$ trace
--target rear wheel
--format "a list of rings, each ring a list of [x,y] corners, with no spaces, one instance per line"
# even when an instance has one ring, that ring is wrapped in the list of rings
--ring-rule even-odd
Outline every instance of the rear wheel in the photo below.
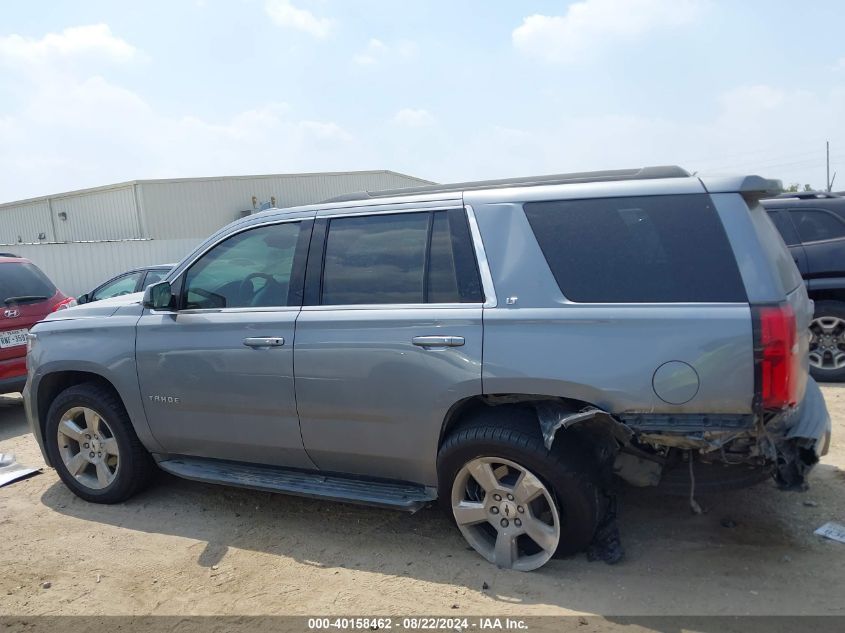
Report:
[[[55,399],[48,412],[45,439],[50,458],[63,482],[78,496],[88,501],[100,503],[117,503],[129,498],[148,483],[154,471],[153,461],[137,437],[122,403],[113,391],[95,383],[85,383],[68,388]]]
[[[815,305],[815,314],[810,326],[811,337],[809,357],[811,372],[815,379],[822,382],[837,382],[845,380],[845,303],[834,301],[818,301]]]
[[[602,504],[596,477],[587,452],[577,445],[558,441],[551,452],[545,449],[533,411],[529,409],[509,408],[505,411],[486,412],[448,437],[439,453],[440,496],[469,545],[485,558],[500,567],[524,571],[536,570],[557,555],[567,555],[583,550],[590,544],[599,521]]]

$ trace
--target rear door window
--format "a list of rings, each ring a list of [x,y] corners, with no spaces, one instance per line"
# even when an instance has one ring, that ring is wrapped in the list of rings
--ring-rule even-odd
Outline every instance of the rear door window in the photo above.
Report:
[[[722,225],[707,194],[657,196],[533,202],[523,205],[527,218],[563,295],[571,301],[589,303],[728,302],[745,302],[747,298],[736,262]]]
[[[448,303],[470,303],[483,301],[480,279],[464,210],[458,209],[448,211],[416,212],[335,218],[329,221],[323,266],[321,301],[322,305],[358,305]]]
[[[801,240],[804,243],[835,239],[845,237],[845,223],[834,213],[818,209],[790,209],[790,213]]]

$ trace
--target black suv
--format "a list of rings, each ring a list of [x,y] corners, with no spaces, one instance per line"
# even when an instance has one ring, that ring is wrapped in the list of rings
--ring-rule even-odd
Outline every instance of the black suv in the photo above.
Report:
[[[834,193],[812,192],[786,193],[762,202],[787,245],[806,283],[809,295],[815,302],[815,312],[811,327],[810,365],[813,376],[820,381],[845,381],[845,197]]]

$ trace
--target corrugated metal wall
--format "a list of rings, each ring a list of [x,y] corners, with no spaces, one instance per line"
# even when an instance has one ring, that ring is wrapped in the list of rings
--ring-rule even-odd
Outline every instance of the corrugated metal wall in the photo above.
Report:
[[[206,236],[238,218],[239,212],[252,209],[252,197],[255,196],[259,204],[275,198],[277,207],[281,208],[315,203],[347,193],[425,185],[423,180],[390,172],[362,172],[345,174],[304,174],[287,176],[239,177],[177,181],[142,182],[138,184],[142,219],[146,237],[159,238],[176,238]]]
[[[69,196],[54,197],[51,201],[57,241],[64,242],[123,239],[130,239],[142,237],[139,225],[133,184],[112,189]]]
[[[428,181],[387,171],[366,172],[305,174],[148,181],[122,184],[0,205],[0,251],[9,251],[30,258],[67,294],[78,295],[113,276],[133,267],[178,261],[207,236],[239,217],[242,211],[253,210],[253,195],[259,204],[275,199],[277,208],[315,203],[348,193],[418,186]]]
[[[112,242],[18,245],[10,249],[16,254],[31,260],[67,295],[76,296],[88,291],[111,277],[132,268],[156,264],[178,262],[200,243],[202,239],[184,239],[180,240],[139,240]]]
[[[20,241],[25,242],[39,242],[39,235],[44,234],[44,241],[54,241],[54,238],[48,200],[39,200],[34,202],[23,204],[6,209],[0,208],[0,245],[16,244]]]

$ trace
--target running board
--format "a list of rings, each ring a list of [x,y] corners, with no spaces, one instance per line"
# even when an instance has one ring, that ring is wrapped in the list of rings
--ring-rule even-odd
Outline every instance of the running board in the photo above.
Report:
[[[196,481],[344,502],[415,512],[436,498],[431,490],[419,485],[353,478],[336,475],[329,475],[287,469],[188,457],[177,457],[158,462],[158,466],[167,472],[179,477]]]

